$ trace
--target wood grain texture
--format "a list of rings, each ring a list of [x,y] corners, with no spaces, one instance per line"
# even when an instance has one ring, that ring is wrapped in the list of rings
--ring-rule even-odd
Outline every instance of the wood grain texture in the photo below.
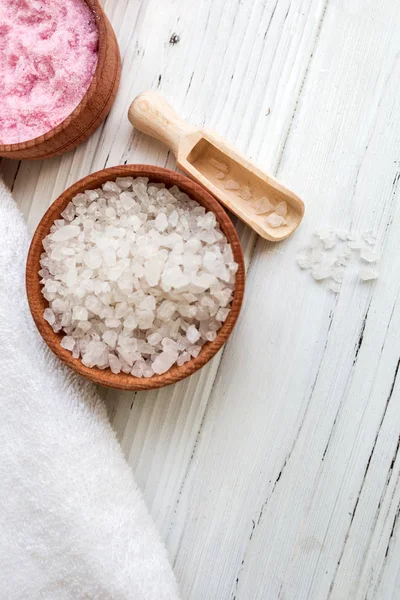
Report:
[[[159,89],[185,119],[202,129],[205,123],[303,198],[307,207],[305,218],[293,237],[277,246],[256,239],[252,231],[241,223],[236,223],[249,269],[244,303],[238,323],[224,350],[197,373],[173,386],[149,392],[102,391],[121,444],[168,548],[186,600],[397,600],[400,596],[400,452],[400,345],[400,197],[400,72],[398,38],[400,6],[391,0],[255,0],[251,3],[237,0],[108,0],[103,4],[118,36],[123,58],[122,86],[104,127],[73,153],[45,162],[15,163],[3,160],[0,168],[33,230],[54,198],[80,177],[109,165],[136,161],[174,168],[174,160],[161,145],[133,131],[125,116],[132,98],[145,89]],[[383,256],[377,283],[362,285],[349,276],[338,297],[318,285],[295,266],[295,255],[317,228],[325,225],[362,232],[374,227]],[[179,43],[169,43],[173,33],[180,37]]]
[[[304,215],[304,202],[272,177],[267,175],[243,155],[241,155],[225,140],[211,131],[196,129],[180,118],[160,94],[151,91],[142,93],[133,100],[128,112],[129,119],[136,129],[149,135],[166,144],[173,152],[177,161],[177,166],[214,195],[219,201],[262,237],[270,241],[282,241],[297,229]],[[268,221],[269,216],[257,212],[260,203],[265,203],[265,199],[271,204],[271,208],[281,202],[285,202],[287,207],[284,224],[278,227],[272,227]],[[238,189],[227,189],[226,181],[234,182]],[[226,167],[226,174],[218,170],[215,165]],[[243,197],[244,189],[248,196]],[[222,179],[216,176],[222,174]]]
[[[218,351],[227,340],[238,318],[243,300],[245,281],[245,271],[243,253],[236,231],[230,219],[221,206],[207,191],[186,177],[167,169],[145,165],[125,165],[101,170],[82,179],[71,186],[53,202],[44,215],[34,233],[28,254],[26,270],[26,293],[32,316],[39,331],[46,343],[58,358],[79,374],[97,384],[123,390],[149,390],[163,387],[177,382],[194,373],[206,364]],[[205,343],[198,356],[180,366],[176,365],[163,374],[140,378],[122,372],[115,374],[109,369],[90,368],[84,365],[80,359],[73,358],[72,353],[59,345],[64,334],[55,332],[43,316],[44,310],[49,306],[42,294],[39,272],[40,268],[40,258],[43,252],[43,239],[48,235],[55,220],[62,218],[61,214],[76,195],[90,189],[96,189],[106,182],[128,176],[149,178],[150,182],[163,183],[168,187],[175,185],[208,210],[214,213],[221,228],[231,246],[234,258],[238,266],[238,270],[235,276],[235,288],[229,314],[219,330],[214,341]]]
[[[88,90],[76,108],[65,120],[52,130],[34,139],[22,143],[0,145],[0,156],[12,159],[39,159],[50,158],[71,151],[86,140],[99,126],[107,116],[115,99],[120,79],[121,63],[118,45],[114,32],[98,0],[85,0],[89,7],[94,12],[99,34],[99,42],[98,61],[94,75]]]

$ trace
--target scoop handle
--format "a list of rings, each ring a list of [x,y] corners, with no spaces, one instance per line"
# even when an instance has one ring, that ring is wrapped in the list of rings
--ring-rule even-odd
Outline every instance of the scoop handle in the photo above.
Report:
[[[140,131],[157,139],[169,147],[177,157],[181,140],[188,135],[197,131],[196,129],[181,119],[163,97],[155,92],[149,91],[139,94],[133,101],[130,106],[128,113],[128,117],[133,126]]]

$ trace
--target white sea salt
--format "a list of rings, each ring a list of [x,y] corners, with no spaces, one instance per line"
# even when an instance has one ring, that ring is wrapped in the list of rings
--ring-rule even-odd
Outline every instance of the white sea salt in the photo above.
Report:
[[[377,279],[379,274],[378,273],[377,269],[374,267],[363,267],[360,271],[359,276],[360,274],[360,279],[363,281],[368,281]]]
[[[198,356],[203,345],[214,340],[222,324],[229,315],[237,268],[231,248],[217,222],[214,213],[208,212],[176,187],[167,190],[163,184],[149,184],[147,179],[126,177],[105,183],[101,189],[87,191],[74,197],[43,241],[44,252],[41,258],[42,293],[49,303],[43,315],[55,331],[65,332],[61,345],[89,367],[110,368],[113,373],[129,373],[137,377],[148,377],[165,372],[175,364],[181,365]],[[212,166],[224,175],[229,170],[227,165],[216,160]]]
[[[380,257],[378,253],[376,253],[373,249],[367,248],[363,248],[360,253],[360,258],[365,261],[369,263],[372,263],[378,261]]]
[[[336,231],[330,228],[324,228],[315,232],[310,244],[297,253],[296,260],[300,268],[309,271],[313,278],[318,281],[324,280],[333,292],[338,293],[345,276],[346,270],[352,262],[358,264],[360,281],[369,281],[378,277],[378,272],[375,264],[381,257],[374,247],[376,238],[370,231],[360,234],[340,230]]]

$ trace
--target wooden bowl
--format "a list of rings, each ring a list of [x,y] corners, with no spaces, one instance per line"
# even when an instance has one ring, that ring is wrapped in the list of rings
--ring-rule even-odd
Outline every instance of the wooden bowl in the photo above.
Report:
[[[109,112],[114,101],[120,81],[121,63],[119,50],[115,34],[98,0],[84,0],[95,14],[99,35],[98,63],[91,83],[81,102],[71,114],[55,128],[36,138],[20,143],[0,145],[0,156],[12,159],[41,159],[50,158],[70,151],[85,141],[98,127],[103,121]]]
[[[186,177],[167,169],[146,165],[126,165],[101,170],[82,179],[67,189],[49,208],[38,225],[32,240],[27,259],[26,282],[27,297],[32,315],[40,334],[51,349],[61,360],[78,373],[98,384],[110,387],[128,390],[142,390],[159,388],[176,382],[194,373],[209,361],[227,340],[237,320],[243,299],[245,280],[245,269],[242,249],[235,229],[229,217],[219,203],[203,188]],[[55,332],[44,318],[43,313],[48,304],[41,292],[40,277],[38,273],[40,269],[40,257],[43,251],[42,242],[49,232],[51,226],[75,195],[89,189],[97,188],[106,182],[124,176],[139,176],[148,177],[151,182],[163,183],[167,186],[176,185],[205,208],[214,212],[221,228],[231,245],[235,260],[239,266],[236,276],[235,289],[230,313],[218,332],[215,340],[204,345],[198,356],[180,367],[176,365],[162,375],[155,375],[150,378],[138,378],[126,373],[113,374],[110,369],[87,368],[79,359],[74,359],[71,353],[59,344],[64,334]]]

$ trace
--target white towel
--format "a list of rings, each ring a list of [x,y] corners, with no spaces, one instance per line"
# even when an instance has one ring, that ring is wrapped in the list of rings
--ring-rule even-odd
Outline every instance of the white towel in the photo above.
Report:
[[[36,330],[30,315],[25,295],[25,263],[29,240],[24,221],[8,191],[0,181],[0,530],[0,600],[174,600],[178,598],[175,581],[162,545],[107,418],[105,408],[94,387],[64,368],[46,347]]]

